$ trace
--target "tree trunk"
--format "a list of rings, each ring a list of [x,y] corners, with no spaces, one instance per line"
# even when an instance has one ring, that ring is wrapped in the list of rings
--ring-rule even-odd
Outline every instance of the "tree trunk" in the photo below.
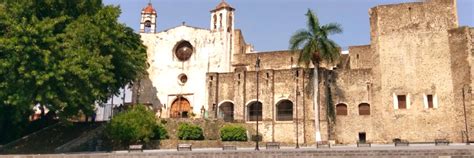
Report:
[[[317,62],[313,62],[314,66],[313,73],[313,90],[314,88],[313,95],[313,103],[315,119],[315,134],[316,142],[318,142],[322,141],[321,136],[320,128],[319,115],[320,113],[318,100],[319,92],[319,86],[318,75],[319,63]]]
[[[40,110],[40,119],[45,119],[45,110],[44,105],[41,104],[39,108]]]
[[[331,110],[335,110],[334,109],[330,107],[333,106],[332,99],[331,89],[329,81],[330,77],[326,72],[325,78],[326,98],[326,110],[327,108],[326,114],[327,124],[328,140],[333,140],[333,130],[334,124],[333,115]]]

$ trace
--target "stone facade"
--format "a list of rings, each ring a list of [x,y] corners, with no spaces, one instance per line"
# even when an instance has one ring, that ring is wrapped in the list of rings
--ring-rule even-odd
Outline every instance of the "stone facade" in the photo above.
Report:
[[[319,114],[320,127],[323,141],[334,139],[336,143],[352,144],[359,140],[364,140],[376,143],[388,143],[397,138],[412,141],[434,141],[434,139],[446,139],[456,142],[466,141],[466,133],[472,138],[474,130],[474,112],[471,88],[473,86],[474,70],[471,66],[474,61],[474,28],[458,27],[456,0],[428,0],[430,1],[377,6],[369,10],[371,31],[371,44],[362,46],[350,46],[348,54],[343,54],[338,62],[331,66],[320,67]],[[148,46],[148,61],[150,65],[147,77],[134,87],[134,101],[151,104],[159,110],[162,118],[170,117],[177,99],[182,96],[190,103],[192,111],[198,117],[210,118],[249,124],[249,128],[255,128],[255,115],[253,107],[257,107],[257,89],[262,112],[259,130],[263,137],[263,141],[292,142],[307,143],[315,143],[315,131],[312,82],[312,66],[304,67],[297,64],[298,54],[289,51],[255,52],[250,44],[246,43],[240,30],[234,28],[234,8],[222,1],[211,13],[211,29],[201,29],[184,25],[157,33],[141,33],[144,44]],[[189,60],[183,61],[176,59],[177,46],[182,41],[188,41],[192,46],[193,53]],[[333,101],[337,113],[335,124],[330,124],[327,119],[328,99]],[[185,73],[188,81],[184,84],[179,82],[178,75]],[[257,57],[260,61],[260,68],[256,68]]]

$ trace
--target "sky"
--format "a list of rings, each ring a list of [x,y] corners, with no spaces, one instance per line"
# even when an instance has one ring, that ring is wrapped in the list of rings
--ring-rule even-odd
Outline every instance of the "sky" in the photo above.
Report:
[[[358,45],[365,45],[370,43],[370,34],[368,10],[373,7],[384,4],[390,4],[419,1],[420,0],[226,0],[226,2],[236,9],[235,14],[235,29],[241,29],[245,38],[246,42],[252,44],[257,51],[287,50],[289,46],[289,40],[292,34],[299,29],[306,28],[306,19],[305,14],[308,8],[314,10],[320,20],[321,24],[325,24],[333,22],[341,24],[343,28],[343,33],[329,36],[345,49],[349,46]],[[183,21],[188,25],[203,28],[209,28],[210,22],[210,11],[222,0],[105,0],[104,3],[109,5],[119,5],[122,11],[119,21],[132,28],[138,32],[141,9],[145,7],[150,1],[157,12],[157,30],[160,31],[181,25]],[[467,26],[474,27],[474,0],[457,0],[458,15],[460,26]]]

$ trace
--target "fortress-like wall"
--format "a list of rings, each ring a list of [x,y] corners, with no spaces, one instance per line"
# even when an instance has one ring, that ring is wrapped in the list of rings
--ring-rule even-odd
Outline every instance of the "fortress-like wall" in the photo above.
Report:
[[[291,121],[276,121],[277,109],[276,105],[283,100],[290,100],[293,104],[293,118],[298,118],[299,122],[298,134],[300,141],[314,142],[314,112],[312,106],[311,91],[308,87],[310,69],[299,68],[295,69],[278,70],[268,69],[262,70],[258,72],[259,78],[258,90],[259,94],[259,100],[262,104],[262,118],[260,132],[263,136],[264,141],[295,142],[296,132],[295,120]],[[257,99],[257,72],[253,71],[245,71],[239,70],[233,73],[208,73],[208,80],[210,92],[209,105],[211,107],[215,104],[218,108],[225,102],[231,102],[234,106],[234,122],[244,122],[255,125],[255,121],[248,121],[248,105]],[[216,117],[218,111],[210,111],[212,117]],[[212,91],[218,91],[218,93],[212,93]]]
[[[373,51],[370,46],[371,45],[364,45],[362,46],[350,46],[349,48],[350,68],[353,69],[367,69],[372,68],[373,64],[372,56],[373,52]]]
[[[458,27],[455,0],[432,0],[432,1],[379,6],[370,9],[371,19],[371,47],[374,51],[373,58],[374,62],[371,91],[373,91],[371,104],[373,121],[372,127],[379,128],[383,127],[384,131],[374,133],[368,137],[375,141],[382,141],[387,142],[395,138],[407,139],[413,141],[431,141],[435,139],[445,138],[454,141],[461,141],[462,119],[462,108],[455,103],[455,92],[452,72],[448,30]],[[397,102],[397,95],[406,95],[407,109],[398,109]],[[434,108],[428,108],[425,101],[426,95],[433,95]]]

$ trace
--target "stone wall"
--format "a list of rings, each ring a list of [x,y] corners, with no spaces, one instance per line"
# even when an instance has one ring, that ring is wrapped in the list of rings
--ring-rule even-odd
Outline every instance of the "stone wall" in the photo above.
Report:
[[[370,9],[369,13],[371,17],[371,28],[372,32],[379,36],[394,34],[416,33],[427,32],[440,31],[444,32],[449,29],[458,27],[458,21],[456,5],[456,0],[427,0],[429,1],[421,2],[405,3],[397,4],[381,5]],[[372,35],[372,39],[378,37]]]
[[[359,105],[362,103],[368,103],[371,108],[371,114],[376,112],[372,103],[371,96],[371,69],[346,70],[338,70],[333,73],[335,80],[331,85],[333,96],[334,105],[343,104],[347,106],[347,115],[336,115],[335,132],[335,137],[336,143],[349,144],[354,144],[358,138],[358,132],[366,132],[368,140],[375,140],[371,137],[380,131],[378,127],[374,127],[372,121],[378,119],[372,115],[359,115]]]
[[[312,104],[311,89],[309,89],[310,73],[311,69],[306,69],[301,68],[297,69],[292,69],[280,70],[266,69],[259,71],[259,82],[258,86],[259,94],[259,101],[263,104],[262,109],[262,119],[259,131],[264,135],[263,141],[296,142],[296,128],[295,121],[276,121],[277,109],[277,104],[283,100],[290,100],[293,104],[293,120],[295,120],[297,113],[299,122],[298,126],[298,131],[299,141],[307,143],[314,142],[314,134],[312,134],[314,129],[314,114]],[[234,122],[244,122],[248,124],[250,128],[255,128],[255,121],[248,121],[248,105],[256,101],[257,80],[255,71],[239,71],[232,73],[209,73],[207,78],[211,86],[209,88],[209,106],[217,105],[215,109],[217,110],[223,103],[228,102],[233,103],[234,107]],[[218,111],[210,111],[211,117],[215,117]]]
[[[235,59],[240,59],[242,60],[232,62],[236,65],[243,66],[248,70],[251,71],[255,71],[255,66],[257,58],[260,58],[260,70],[271,69],[275,70],[290,69],[295,67],[298,66],[298,53],[287,50],[283,51],[279,51],[261,52],[256,52],[241,54],[233,55],[235,56],[239,56]]]
[[[407,139],[411,141],[432,141],[439,138],[444,138],[457,142],[461,141],[461,131],[463,126],[462,107],[455,104],[451,58],[449,49],[448,30],[458,26],[454,0],[433,0],[433,1],[380,6],[371,9],[371,46],[374,50],[374,59],[372,96],[373,118],[373,128],[383,127],[383,132],[377,132],[369,136],[375,141],[383,141],[387,142],[395,138]],[[398,109],[394,101],[397,95],[407,95],[407,109]],[[424,104],[424,97],[427,93],[433,95],[435,104],[438,103],[438,107],[432,108],[426,108]]]
[[[471,95],[465,85],[472,84],[471,56],[469,52],[471,47],[469,28],[458,28],[455,0],[430,0],[432,1],[377,6],[370,10],[371,34],[371,44],[367,46],[354,46],[349,48],[349,67],[344,66],[348,60],[343,58],[340,64],[341,68],[335,71],[335,84],[333,88],[333,94],[334,104],[343,103],[348,106],[348,116],[336,116],[335,135],[336,142],[345,144],[354,143],[358,139],[358,132],[365,132],[368,141],[382,143],[387,143],[396,138],[406,139],[410,141],[432,141],[436,139],[444,138],[457,142],[464,141],[460,131],[465,131],[465,126],[462,89],[465,88],[464,100],[468,118],[467,123],[470,130],[474,124],[473,121]],[[397,95],[407,95],[407,109],[399,109],[395,101]],[[370,104],[370,115],[362,116],[358,114],[358,106],[361,102]],[[434,108],[427,108],[426,95],[433,95]],[[326,108],[323,96],[320,103]],[[325,113],[325,109],[320,110]]]
[[[461,115],[462,123],[468,123],[468,132],[473,130],[474,120],[473,110],[472,103],[468,101],[472,98],[469,92],[469,87],[472,82],[471,71],[470,71],[472,63],[469,59],[471,59],[470,47],[471,43],[469,40],[470,39],[469,28],[465,27],[449,30],[449,45],[451,56],[451,64],[453,77],[454,101],[454,105],[458,105],[463,108],[466,107],[466,114],[467,118],[464,121],[464,115]],[[472,132],[468,136],[472,138],[474,136]],[[465,131],[465,126],[462,131]]]
[[[367,69],[372,67],[372,50],[370,46],[371,45],[365,45],[363,46],[353,46],[349,47],[350,69]]]

